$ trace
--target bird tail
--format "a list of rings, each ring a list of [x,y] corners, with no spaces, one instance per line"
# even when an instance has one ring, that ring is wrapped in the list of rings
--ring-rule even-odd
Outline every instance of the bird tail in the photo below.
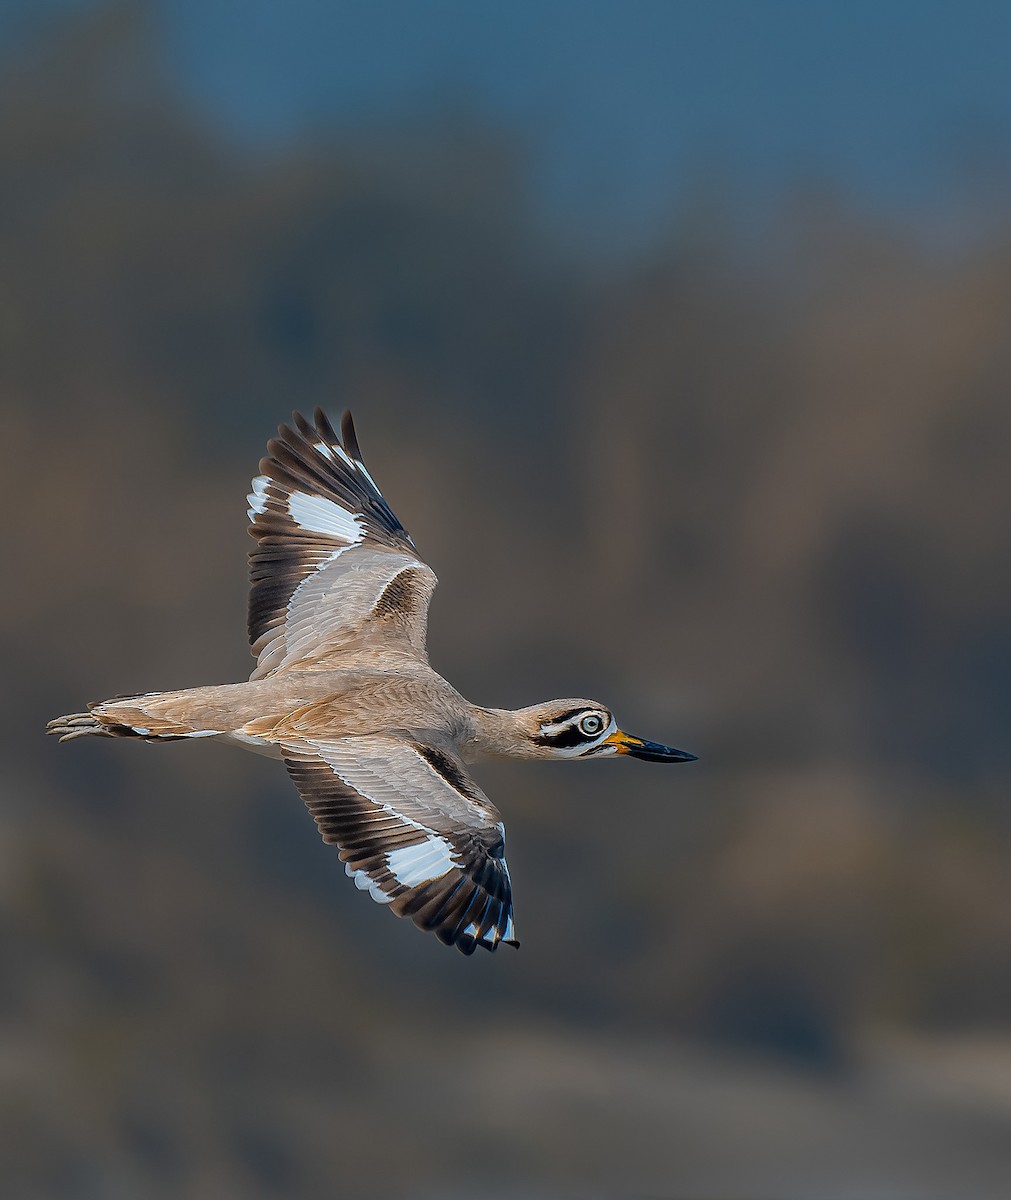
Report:
[[[63,715],[48,722],[46,729],[47,734],[58,736],[61,742],[87,735],[108,736],[116,736],[112,729],[105,726],[89,711]]]
[[[58,736],[61,742],[88,735],[107,737],[127,737],[155,741],[174,740],[181,738],[216,734],[220,731],[204,729],[180,719],[179,705],[172,702],[182,697],[180,693],[148,693],[144,695],[115,697],[109,700],[88,704],[88,711],[68,714],[51,720],[47,725],[47,734]]]

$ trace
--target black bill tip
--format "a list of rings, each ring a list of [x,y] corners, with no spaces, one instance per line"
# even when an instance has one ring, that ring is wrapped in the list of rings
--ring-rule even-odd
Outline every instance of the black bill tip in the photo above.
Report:
[[[654,742],[630,738],[626,744],[626,751],[630,756],[647,761],[658,762],[684,762],[697,761],[697,756],[679,749]]]

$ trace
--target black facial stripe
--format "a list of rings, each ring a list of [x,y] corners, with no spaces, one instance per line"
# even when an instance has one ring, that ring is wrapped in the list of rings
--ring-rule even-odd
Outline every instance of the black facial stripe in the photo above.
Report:
[[[583,715],[587,714],[588,710],[584,708],[580,708],[567,711],[549,722],[553,725],[558,725],[563,724]]]
[[[537,744],[562,749],[572,748],[595,741],[600,733],[589,736],[582,733],[575,724],[574,725],[556,734],[544,735],[534,739]]]

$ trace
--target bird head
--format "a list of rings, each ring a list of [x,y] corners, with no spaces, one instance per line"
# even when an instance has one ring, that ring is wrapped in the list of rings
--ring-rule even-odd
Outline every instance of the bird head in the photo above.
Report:
[[[600,702],[584,699],[560,699],[522,709],[515,714],[527,739],[520,756],[548,759],[561,758],[599,758],[617,755],[628,755],[649,761],[666,762],[681,762],[694,761],[696,756],[678,749],[643,739],[619,730],[610,710]]]

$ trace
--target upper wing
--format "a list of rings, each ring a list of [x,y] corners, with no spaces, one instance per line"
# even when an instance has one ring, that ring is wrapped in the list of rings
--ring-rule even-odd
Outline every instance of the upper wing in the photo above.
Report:
[[[420,929],[435,931],[440,940],[470,955],[478,945],[494,951],[501,940],[516,946],[509,873],[504,856],[505,831],[497,811],[470,778],[456,755],[429,741],[391,734],[330,740],[301,739],[284,741],[281,748],[288,770],[327,844],[337,844],[346,872],[379,903],[388,903],[398,916],[410,915]]]
[[[337,654],[369,645],[374,658],[384,650],[424,659],[429,599],[438,580],[419,556],[412,540],[392,512],[363,463],[349,412],[342,419],[343,445],[319,408],[314,412],[315,428],[297,412],[293,416],[296,428],[280,425],[277,438],[271,439],[249,496],[250,532],[258,543],[250,555],[249,633],[252,651],[257,657],[254,679],[295,663],[315,665]]]

